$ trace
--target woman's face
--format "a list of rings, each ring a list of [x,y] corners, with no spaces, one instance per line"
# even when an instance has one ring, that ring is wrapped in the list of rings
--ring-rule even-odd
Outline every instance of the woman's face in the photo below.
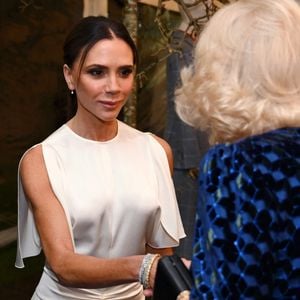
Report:
[[[80,57],[75,63],[71,70],[65,65],[65,75],[69,88],[76,91],[78,106],[77,114],[79,114],[84,118],[88,117],[95,118],[104,122],[112,121],[116,119],[121,109],[124,105],[132,89],[134,80],[134,75],[133,54],[131,49],[127,43],[120,39],[115,38],[111,40],[106,39],[98,42],[90,49],[83,64],[82,68],[79,75],[79,69]]]

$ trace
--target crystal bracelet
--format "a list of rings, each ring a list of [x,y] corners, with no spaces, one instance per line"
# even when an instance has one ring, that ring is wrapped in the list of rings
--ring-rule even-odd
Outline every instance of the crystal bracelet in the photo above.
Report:
[[[146,254],[143,259],[140,270],[139,275],[139,281],[143,286],[144,289],[147,289],[151,287],[150,284],[149,280],[150,278],[150,271],[153,264],[156,259],[160,257],[160,255],[158,254]]]

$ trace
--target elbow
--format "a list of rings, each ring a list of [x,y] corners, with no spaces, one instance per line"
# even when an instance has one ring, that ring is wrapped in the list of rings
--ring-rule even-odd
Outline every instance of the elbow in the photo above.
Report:
[[[74,274],[64,259],[55,259],[55,260],[48,263],[49,267],[56,277],[59,283],[64,286],[73,287],[76,285],[74,278]]]
[[[54,271],[54,273],[59,283],[64,286],[71,287],[75,287],[75,284],[73,280],[68,275],[65,271],[61,270],[62,271]]]

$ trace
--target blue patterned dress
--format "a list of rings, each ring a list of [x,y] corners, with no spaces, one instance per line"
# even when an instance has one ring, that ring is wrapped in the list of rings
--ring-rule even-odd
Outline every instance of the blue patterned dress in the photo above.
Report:
[[[218,145],[210,149],[200,164],[200,186],[194,242],[192,265],[192,269],[196,284],[191,293],[191,299],[300,299],[300,128],[283,128],[241,140],[236,143]]]

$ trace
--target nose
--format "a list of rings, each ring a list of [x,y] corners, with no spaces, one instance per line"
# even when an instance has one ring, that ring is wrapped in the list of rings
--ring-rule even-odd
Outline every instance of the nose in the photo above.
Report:
[[[108,93],[113,93],[113,94],[117,93],[120,89],[120,86],[119,81],[116,75],[109,75],[107,78],[106,87],[105,91]]]

